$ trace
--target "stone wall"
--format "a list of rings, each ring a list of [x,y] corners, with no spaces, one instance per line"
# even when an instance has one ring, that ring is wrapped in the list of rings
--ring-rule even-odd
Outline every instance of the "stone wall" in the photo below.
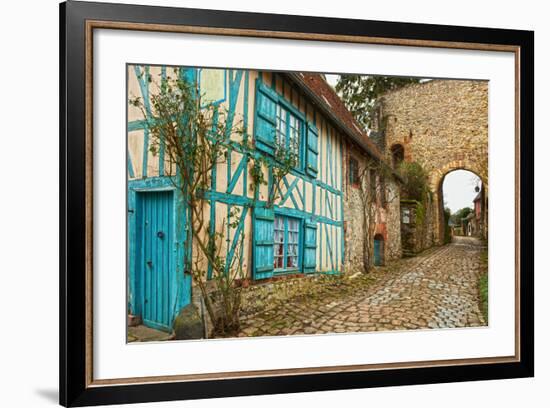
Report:
[[[344,232],[345,236],[344,259],[344,270],[348,273],[363,272],[364,243],[365,235],[363,221],[365,217],[361,195],[361,189],[359,185],[354,185],[350,182],[349,171],[349,160],[351,156],[358,161],[360,170],[364,169],[370,159],[360,150],[348,144],[344,151]],[[387,176],[384,184],[380,184],[380,173],[377,177],[378,186],[385,185],[386,203],[385,208],[380,201],[381,188],[378,192],[379,195],[375,213],[375,225],[373,237],[378,234],[384,236],[384,251],[383,258],[385,262],[400,258],[402,253],[399,208],[400,204],[400,189],[395,177]]]
[[[433,194],[433,214],[431,218],[432,230],[427,236],[434,235],[437,243],[443,243],[443,226],[440,221],[442,217],[442,198],[441,189],[442,181],[446,174],[454,170],[461,169],[472,171],[480,177],[487,192],[488,188],[488,81],[450,80],[431,80],[426,82],[413,85],[385,94],[379,101],[381,121],[380,128],[384,129],[386,150],[389,158],[392,147],[400,143],[404,149],[404,157],[406,161],[415,161],[422,165],[429,175],[430,188]]]
[[[429,199],[422,203],[414,200],[401,200],[400,204],[401,224],[401,238],[402,242],[403,256],[413,256],[425,249],[434,245],[432,225],[431,221],[432,211],[432,206]]]
[[[401,229],[400,206],[400,189],[399,184],[395,181],[389,181],[386,185],[387,190],[386,192],[387,196],[386,219],[387,238],[385,247],[386,253],[386,260],[389,261],[401,258],[402,254]]]
[[[359,186],[352,186],[349,181],[349,175],[348,170],[349,158],[344,161],[346,162],[344,201],[344,271],[347,273],[353,273],[363,271],[363,235],[364,237],[363,225],[364,213],[361,198],[361,191]]]
[[[424,202],[424,208],[425,212],[422,232],[423,236],[423,244],[424,248],[429,248],[438,243],[438,236],[436,232],[437,227],[435,223],[435,218],[438,214],[437,212],[436,203],[432,201],[432,196],[426,198]]]
[[[417,201],[411,201],[403,200],[401,203],[401,234],[403,253],[404,256],[413,256],[421,251],[421,244],[417,230],[417,224],[416,220],[417,214]]]

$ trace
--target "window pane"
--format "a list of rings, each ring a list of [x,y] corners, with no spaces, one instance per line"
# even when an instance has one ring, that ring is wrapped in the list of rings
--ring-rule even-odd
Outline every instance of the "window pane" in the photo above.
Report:
[[[295,268],[298,266],[297,261],[297,256],[293,255],[289,255],[288,257],[287,255],[287,268]]]
[[[298,268],[299,246],[300,223],[299,219],[276,216],[274,220],[274,234],[273,238],[274,246],[274,269],[291,269]]]
[[[293,154],[297,160],[299,160],[299,156],[301,140],[301,120],[295,116],[289,113],[290,112],[280,105],[277,105],[276,111],[277,115],[276,138],[276,152],[280,152],[284,149]]]
[[[286,121],[287,111],[279,105],[277,105],[277,120],[276,143],[276,148],[279,149],[284,148],[286,144]]]
[[[274,220],[274,269],[280,269],[284,267],[284,219],[276,216]]]
[[[296,117],[290,114],[289,129],[289,149],[292,153],[298,157],[300,144],[300,120]]]
[[[299,221],[295,219],[289,218],[288,221],[289,231],[297,232],[299,227]]]

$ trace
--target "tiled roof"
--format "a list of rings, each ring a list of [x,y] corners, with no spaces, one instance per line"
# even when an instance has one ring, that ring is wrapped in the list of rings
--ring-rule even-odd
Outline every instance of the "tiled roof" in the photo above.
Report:
[[[332,114],[335,120],[339,122],[345,133],[364,148],[373,156],[378,159],[384,159],[383,155],[369,137],[367,133],[355,119],[350,111],[345,107],[344,103],[332,88],[320,74],[310,73],[297,73],[290,75],[292,79],[308,88],[311,92],[317,96],[317,102],[323,108]]]

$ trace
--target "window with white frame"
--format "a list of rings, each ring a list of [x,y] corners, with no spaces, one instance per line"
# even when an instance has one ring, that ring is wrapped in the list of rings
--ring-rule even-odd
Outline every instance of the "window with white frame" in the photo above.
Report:
[[[277,106],[277,116],[276,137],[275,142],[276,148],[276,152],[282,151],[283,149],[293,154],[297,162],[295,166],[299,166],[301,137],[302,121],[279,103]]]
[[[299,269],[299,253],[300,231],[300,220],[295,218],[276,215],[274,221],[274,269],[279,271]]]

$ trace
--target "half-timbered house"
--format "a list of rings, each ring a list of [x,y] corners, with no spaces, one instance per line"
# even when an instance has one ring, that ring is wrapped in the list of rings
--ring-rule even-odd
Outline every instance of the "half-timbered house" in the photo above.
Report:
[[[382,160],[377,148],[358,125],[321,74],[281,73],[247,70],[190,68],[181,71],[188,81],[195,84],[203,100],[216,104],[228,111],[226,121],[241,120],[247,132],[228,135],[237,142],[244,137],[251,138],[256,152],[271,159],[278,148],[291,149],[297,158],[293,167],[280,183],[280,193],[272,207],[265,207],[268,186],[262,185],[256,193],[250,187],[249,156],[238,149],[228,151],[226,163],[215,166],[211,176],[211,189],[206,192],[210,214],[211,228],[218,228],[231,217],[233,209],[238,208],[240,216],[237,227],[227,232],[223,250],[228,263],[235,255],[239,239],[244,235],[244,247],[239,260],[250,281],[260,281],[278,276],[315,273],[338,274],[356,266],[356,254],[345,247],[359,245],[361,238],[358,202],[345,196],[352,193],[352,156],[358,159],[359,166],[365,160]],[[176,170],[161,150],[155,156],[149,149],[150,135],[141,111],[131,105],[128,109],[127,145],[128,209],[128,313],[141,317],[145,324],[158,329],[169,331],[178,312],[192,302],[192,279],[185,271],[186,259],[193,256],[193,239],[190,232],[187,205],[170,180]],[[148,115],[150,94],[148,75],[161,78],[166,75],[166,67],[128,65],[128,94],[142,97]],[[395,245],[400,249],[400,238],[388,235],[386,227],[377,227],[385,240],[399,240]],[[388,258],[399,256],[393,244],[387,245]],[[387,208],[376,223],[385,225],[389,220]],[[386,181],[391,188],[397,182],[391,177]],[[346,238],[360,241],[349,244]]]

